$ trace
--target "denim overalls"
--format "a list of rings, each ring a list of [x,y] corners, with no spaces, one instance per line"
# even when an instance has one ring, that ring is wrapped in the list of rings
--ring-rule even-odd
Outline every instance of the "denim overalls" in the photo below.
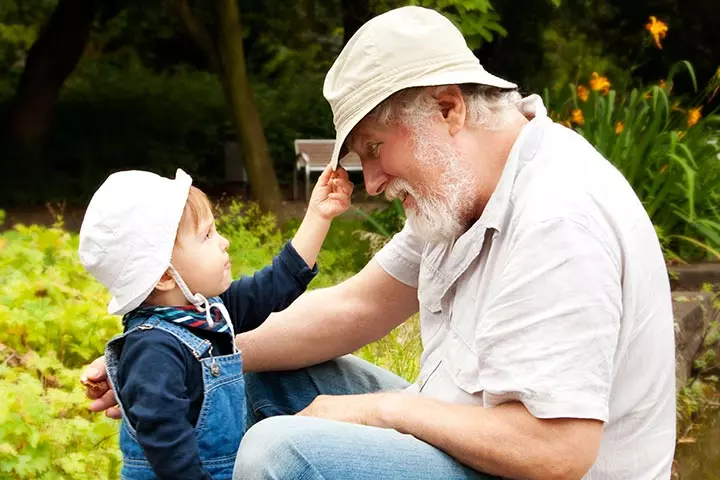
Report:
[[[245,387],[243,375],[241,354],[237,351],[230,355],[213,357],[210,342],[193,335],[190,330],[154,316],[147,318],[129,319],[125,334],[114,337],[107,345],[105,355],[109,379],[114,391],[118,392],[117,367],[120,353],[125,336],[134,331],[158,328],[174,336],[189,349],[195,358],[202,364],[204,391],[204,398],[195,429],[200,458],[203,466],[215,480],[231,480],[238,448],[245,429]],[[135,436],[135,431],[128,421],[123,404],[118,398],[118,404],[123,414],[120,432],[120,447],[123,457],[122,480],[148,480],[156,478]]]

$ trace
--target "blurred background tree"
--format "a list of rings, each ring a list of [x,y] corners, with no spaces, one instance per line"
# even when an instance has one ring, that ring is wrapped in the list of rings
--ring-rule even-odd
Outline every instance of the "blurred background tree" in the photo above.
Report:
[[[277,210],[280,200],[288,197],[294,159],[293,140],[300,137],[333,138],[332,114],[321,93],[324,75],[345,42],[369,17],[408,3],[438,9],[458,25],[487,69],[520,84],[524,93],[558,90],[598,72],[612,79],[614,88],[629,88],[659,81],[677,60],[690,60],[701,83],[712,77],[720,64],[716,47],[720,42],[720,4],[714,0],[640,0],[633,2],[612,0],[305,0],[297,2],[234,0],[166,0],[140,3],[136,0],[0,0],[0,106],[2,153],[7,174],[1,177],[0,206],[30,205],[63,199],[81,206],[109,172],[123,168],[145,168],[170,176],[178,166],[189,171],[203,187],[216,194],[237,191],[226,182],[224,151],[226,141],[238,140],[253,196],[268,210]],[[661,49],[654,46],[644,26],[652,14],[670,27]],[[690,92],[692,84],[686,77],[676,79],[675,92]]]

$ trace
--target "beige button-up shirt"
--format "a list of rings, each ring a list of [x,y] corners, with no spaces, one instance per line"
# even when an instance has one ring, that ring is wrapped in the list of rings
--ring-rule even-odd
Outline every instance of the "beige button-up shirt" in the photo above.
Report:
[[[375,257],[384,270],[399,281],[418,289],[422,342],[421,375],[408,391],[451,402],[476,404],[489,407],[513,400],[520,401],[538,418],[591,418],[606,422],[599,458],[586,479],[648,479],[669,478],[675,443],[674,331],[669,284],[662,252],[651,221],[625,178],[580,135],[550,120],[538,96],[526,97],[521,108],[531,120],[523,129],[510,154],[500,180],[480,219],[453,244],[430,244],[417,237],[408,223]]]

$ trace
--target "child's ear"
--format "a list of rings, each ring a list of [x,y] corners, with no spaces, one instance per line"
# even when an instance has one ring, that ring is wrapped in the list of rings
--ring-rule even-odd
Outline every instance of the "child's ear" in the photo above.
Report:
[[[163,291],[163,292],[172,290],[175,288],[176,284],[175,280],[169,272],[170,271],[165,271],[161,278],[158,282],[155,288],[158,291]]]

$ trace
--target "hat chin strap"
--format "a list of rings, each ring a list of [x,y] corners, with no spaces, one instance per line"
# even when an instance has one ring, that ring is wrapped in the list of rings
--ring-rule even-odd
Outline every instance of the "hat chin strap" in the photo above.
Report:
[[[210,303],[206,297],[200,293],[192,294],[187,285],[174,267],[170,263],[168,270],[183,294],[188,301],[195,306],[199,312],[205,312],[208,325],[212,328],[215,324],[211,314],[213,308],[218,309],[229,328],[233,339],[233,350],[237,352],[237,347],[234,341],[235,336],[234,329],[229,313],[224,304],[220,302],[214,303]]]

